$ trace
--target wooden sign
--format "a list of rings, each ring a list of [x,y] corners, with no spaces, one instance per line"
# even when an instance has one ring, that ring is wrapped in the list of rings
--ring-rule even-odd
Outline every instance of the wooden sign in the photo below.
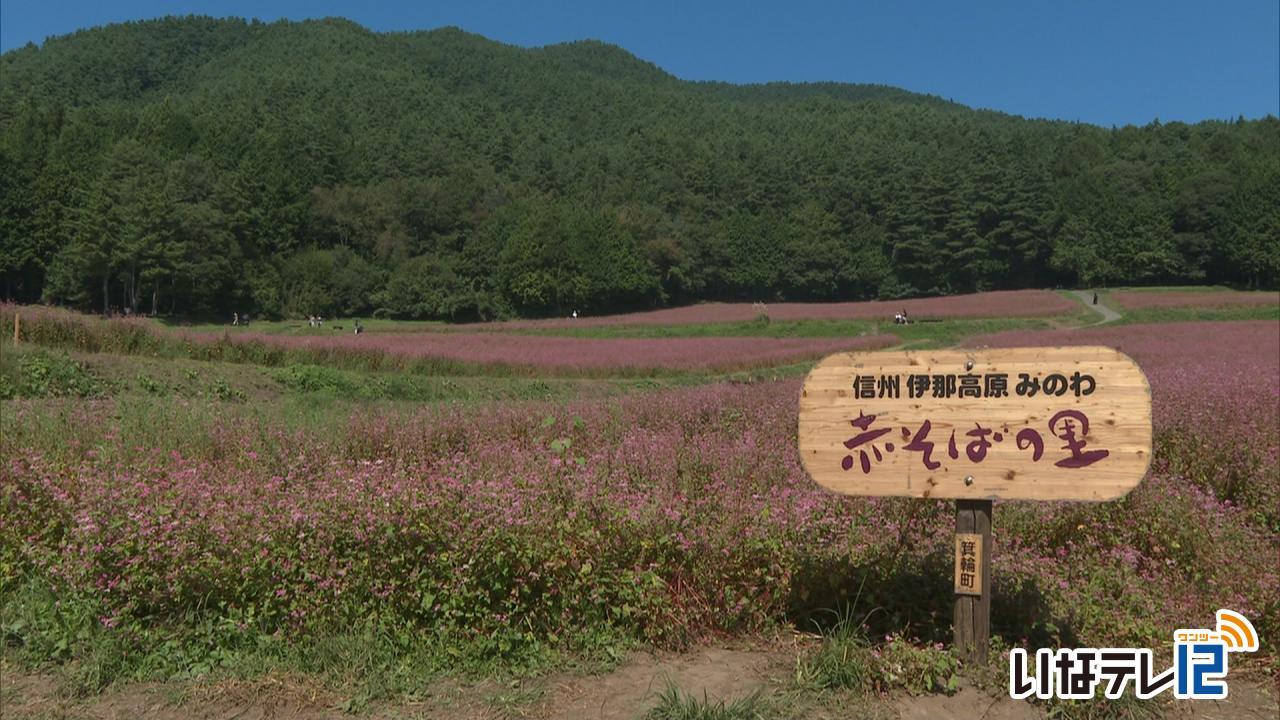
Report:
[[[1109,500],[1125,495],[1142,480],[1150,463],[1152,442],[1150,389],[1143,373],[1129,357],[1110,347],[1077,347],[841,353],[824,358],[808,375],[800,398],[799,449],[803,465],[816,482],[837,492],[854,495],[968,499]]]
[[[982,596],[982,581],[984,572],[983,563],[983,535],[974,533],[958,533],[955,537],[955,555],[954,588],[954,594]]]

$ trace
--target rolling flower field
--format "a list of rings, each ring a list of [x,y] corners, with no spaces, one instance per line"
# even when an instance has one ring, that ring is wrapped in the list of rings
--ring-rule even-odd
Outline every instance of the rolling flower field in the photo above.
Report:
[[[600,632],[671,647],[723,632],[748,632],[810,620],[855,598],[877,629],[933,640],[949,639],[953,513],[950,502],[846,498],[823,491],[803,473],[796,452],[798,380],[741,385],[720,384],[626,395],[602,400],[397,410],[360,408],[332,427],[293,423],[243,407],[219,410],[183,400],[147,410],[121,400],[13,402],[6,408],[0,451],[0,582],[7,593],[36,583],[92,611],[96,623],[130,639],[200,620],[223,628],[218,643],[301,636],[369,623],[471,641],[500,656],[539,642],[575,647]],[[1156,457],[1151,474],[1129,497],[1108,504],[998,502],[995,519],[993,629],[1009,641],[1147,646],[1165,640],[1173,627],[1198,627],[1218,607],[1232,607],[1250,617],[1264,638],[1280,635],[1280,457],[1280,331],[1275,323],[1188,324],[990,336],[974,344],[1111,344],[1132,355],[1150,376],[1155,401]]]
[[[1280,293],[1266,292],[1214,291],[1210,292],[1176,291],[1159,292],[1155,291],[1113,291],[1108,297],[1121,307],[1128,310],[1179,308],[1225,308],[1245,306],[1280,306]]]
[[[748,303],[709,303],[621,315],[512,321],[475,324],[476,329],[564,328],[620,325],[674,325],[751,322],[763,312],[773,321],[822,320],[875,320],[892,322],[894,314],[904,310],[914,319],[1017,317],[1043,317],[1066,314],[1077,310],[1079,305],[1055,292],[1044,290],[1015,290],[933,298],[835,303],[770,303],[763,305]]]
[[[490,333],[434,332],[401,332],[294,336],[245,331],[215,333],[165,330],[146,320],[117,318],[106,320],[57,309],[0,304],[0,324],[11,328],[15,314],[21,314],[22,334],[30,343],[76,351],[282,366],[292,363],[314,363],[365,370],[407,371],[432,374],[597,375],[639,375],[744,370],[817,359],[834,351],[883,349],[899,343],[898,337],[887,333],[846,337],[792,338],[750,337],[640,338],[591,338]]]
[[[301,355],[380,355],[412,361],[442,361],[492,367],[502,366],[543,372],[672,371],[740,370],[816,359],[836,351],[878,349],[899,343],[891,333],[845,338],[772,338],[750,337],[651,338],[590,338],[484,333],[393,333],[357,336],[347,334],[325,337],[237,333],[231,342],[277,348]],[[188,334],[186,338],[199,343],[222,342],[221,336]]]

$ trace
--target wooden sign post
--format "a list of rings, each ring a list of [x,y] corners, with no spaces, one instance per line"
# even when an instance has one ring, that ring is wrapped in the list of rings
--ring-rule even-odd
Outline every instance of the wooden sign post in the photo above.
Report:
[[[1144,478],[1151,459],[1151,400],[1147,379],[1131,359],[1112,348],[1090,346],[969,351],[956,350],[844,353],[828,356],[810,371],[801,394],[798,438],[802,463],[818,484],[847,495],[956,499],[955,612],[955,644],[963,658],[984,662],[990,636],[992,505],[995,499],[1104,501],[1124,496]]]
[[[959,500],[956,504],[956,560],[954,590],[953,641],[962,657],[981,663],[986,660],[990,634],[990,552],[992,543],[991,524],[992,501]]]

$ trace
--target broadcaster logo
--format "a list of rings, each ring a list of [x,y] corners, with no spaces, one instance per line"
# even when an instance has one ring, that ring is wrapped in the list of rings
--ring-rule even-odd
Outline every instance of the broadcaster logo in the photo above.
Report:
[[[1028,658],[1026,649],[1013,649],[1010,654],[1010,696],[1015,699],[1036,698],[1089,699],[1095,697],[1098,686],[1106,679],[1105,698],[1119,699],[1132,679],[1136,698],[1150,699],[1173,686],[1175,698],[1184,699],[1225,699],[1228,695],[1227,675],[1229,653],[1258,651],[1259,637],[1251,622],[1241,614],[1220,608],[1216,613],[1217,629],[1181,629],[1174,632],[1174,665],[1157,675],[1153,674],[1151,649],[1141,648],[1063,648],[1056,651],[1042,648],[1036,651],[1037,675],[1028,675]]]

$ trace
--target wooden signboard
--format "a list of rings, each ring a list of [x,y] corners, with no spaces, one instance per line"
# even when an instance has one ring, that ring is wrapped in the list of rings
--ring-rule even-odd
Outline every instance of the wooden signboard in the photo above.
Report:
[[[1110,347],[1078,347],[842,353],[826,357],[807,375],[800,400],[799,449],[803,465],[816,482],[836,492],[853,495],[986,500],[1011,499],[1103,501],[1123,496],[1141,481],[1150,463],[1152,442],[1150,389],[1143,373],[1129,357]]]
[[[1062,347],[963,351],[957,350],[845,353],[828,356],[809,373],[801,394],[798,439],[802,463],[815,481],[837,492],[854,495],[956,498],[954,643],[966,660],[985,662],[989,645],[991,596],[992,500],[1002,499],[1103,501],[1123,496],[1143,479],[1152,457],[1151,400],[1147,379],[1133,361],[1119,351],[1104,347]]]

